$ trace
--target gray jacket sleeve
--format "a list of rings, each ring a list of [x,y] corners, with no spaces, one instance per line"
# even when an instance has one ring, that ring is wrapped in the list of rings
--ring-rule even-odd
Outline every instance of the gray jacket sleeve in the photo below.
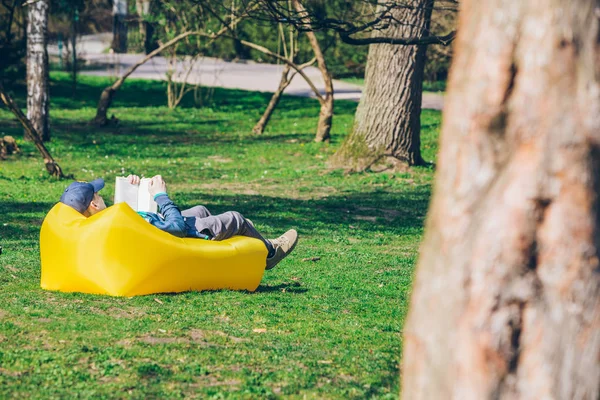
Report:
[[[151,222],[153,225],[160,229],[178,237],[186,237],[187,229],[184,220],[180,211],[167,194],[161,194],[154,198],[159,208],[159,212],[164,216],[164,221],[159,220]]]

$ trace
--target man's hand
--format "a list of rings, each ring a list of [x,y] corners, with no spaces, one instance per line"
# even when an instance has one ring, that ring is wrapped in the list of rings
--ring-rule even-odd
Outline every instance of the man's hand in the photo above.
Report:
[[[152,177],[149,183],[148,189],[150,194],[154,197],[157,194],[163,192],[161,193],[166,193],[167,191],[166,184],[161,175],[157,175],[153,177]]]
[[[133,185],[138,185],[140,182],[140,177],[136,175],[128,175],[126,179],[129,181],[127,182]]]

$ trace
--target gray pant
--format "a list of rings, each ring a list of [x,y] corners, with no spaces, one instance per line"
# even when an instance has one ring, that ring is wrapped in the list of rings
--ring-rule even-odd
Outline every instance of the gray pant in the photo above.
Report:
[[[212,215],[206,207],[202,206],[196,206],[181,212],[186,224],[196,228],[199,232],[208,234],[218,241],[227,239],[234,236],[245,236],[255,238],[261,240],[270,252],[272,248],[271,243],[262,236],[239,212],[233,211],[226,212],[218,215]]]

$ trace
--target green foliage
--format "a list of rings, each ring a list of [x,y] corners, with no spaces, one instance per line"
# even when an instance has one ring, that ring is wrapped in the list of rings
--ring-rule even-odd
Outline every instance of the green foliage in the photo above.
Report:
[[[173,198],[183,209],[201,203],[220,213],[235,208],[251,219],[270,238],[293,226],[300,231],[300,242],[294,253],[275,269],[266,273],[256,293],[225,291],[166,294],[126,298],[42,291],[39,287],[39,229],[46,212],[55,204],[68,182],[49,178],[31,142],[20,141],[23,153],[0,163],[0,238],[4,251],[0,258],[0,398],[231,398],[398,398],[403,322],[407,313],[411,283],[431,189],[432,170],[418,167],[400,174],[348,174],[327,168],[326,161],[333,154],[352,123],[356,103],[337,101],[331,146],[312,142],[319,106],[315,99],[284,97],[265,134],[256,136],[250,133],[270,94],[217,89],[210,104],[196,109],[190,94],[174,112],[164,106],[164,83],[127,80],[113,106],[121,121],[118,127],[100,129],[89,126],[99,94],[109,80],[82,76],[76,98],[71,97],[70,77],[65,74],[51,74],[51,116],[54,138],[47,146],[66,171],[85,181],[102,175],[108,182],[103,194],[109,203],[114,193],[114,176],[131,173],[164,175]],[[434,159],[440,122],[439,112],[423,112],[423,151],[425,159]],[[0,109],[0,135],[22,136],[22,129],[7,110]],[[25,105],[25,87],[14,86],[18,103]]]

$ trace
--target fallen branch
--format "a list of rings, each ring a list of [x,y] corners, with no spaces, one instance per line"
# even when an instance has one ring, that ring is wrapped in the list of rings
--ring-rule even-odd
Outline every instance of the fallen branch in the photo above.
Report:
[[[51,176],[58,178],[65,178],[61,168],[51,155],[44,145],[37,132],[30,121],[23,113],[13,100],[5,91],[1,83],[0,84],[0,99],[17,118],[22,124],[29,139],[33,141],[36,147],[41,154],[43,158],[46,169]]]

